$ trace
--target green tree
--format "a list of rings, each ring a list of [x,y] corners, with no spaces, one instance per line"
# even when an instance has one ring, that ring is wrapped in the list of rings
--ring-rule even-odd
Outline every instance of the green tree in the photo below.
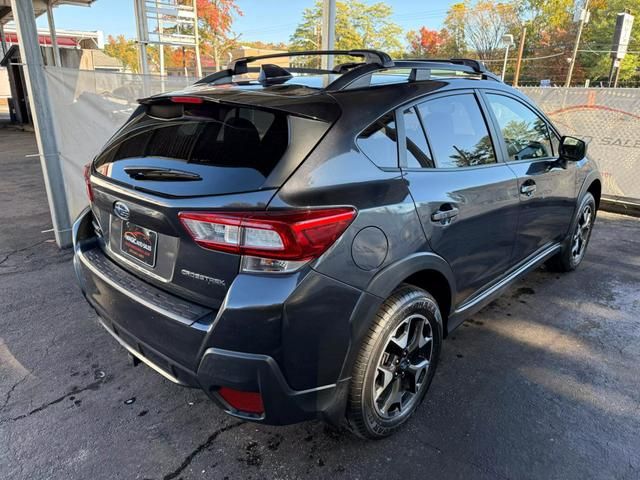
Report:
[[[585,27],[578,60],[585,70],[587,77],[593,82],[605,80],[608,76],[612,60],[610,53],[618,13],[622,13],[628,8],[635,17],[628,50],[632,52],[640,50],[640,5],[638,1],[632,2],[625,0],[607,0],[595,4],[591,8],[591,19]],[[639,80],[638,72],[640,65],[640,56],[636,53],[627,53],[621,64],[619,77],[620,81]]]
[[[392,7],[382,2],[367,4],[358,0],[346,0],[336,2],[336,49],[377,49],[386,51],[395,56],[401,56],[403,49],[401,38],[402,28],[390,20],[392,13]],[[305,9],[302,20],[291,37],[290,42],[292,50],[317,50],[321,48],[322,1],[318,0],[313,7]]]

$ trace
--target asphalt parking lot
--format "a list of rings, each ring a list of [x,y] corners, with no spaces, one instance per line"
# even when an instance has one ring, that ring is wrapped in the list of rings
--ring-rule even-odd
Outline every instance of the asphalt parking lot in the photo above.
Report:
[[[23,157],[37,151],[32,134],[0,127],[0,383],[0,478],[5,479],[237,479],[285,478],[578,479],[640,479],[640,219],[605,213],[599,215],[585,262],[576,273],[561,276],[539,269],[457,330],[445,343],[442,360],[426,401],[406,428],[394,437],[376,442],[365,442],[316,422],[277,428],[242,422],[224,415],[201,392],[177,387],[146,367],[130,367],[124,350],[102,329],[74,283],[70,252],[58,250],[49,231],[50,221],[38,158]]]

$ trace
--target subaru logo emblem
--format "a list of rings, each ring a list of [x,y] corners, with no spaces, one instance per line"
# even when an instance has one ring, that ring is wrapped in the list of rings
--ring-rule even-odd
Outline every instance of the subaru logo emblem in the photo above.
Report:
[[[130,215],[130,211],[127,205],[122,202],[118,201],[114,203],[114,205],[113,209],[116,216],[125,221],[129,219]]]

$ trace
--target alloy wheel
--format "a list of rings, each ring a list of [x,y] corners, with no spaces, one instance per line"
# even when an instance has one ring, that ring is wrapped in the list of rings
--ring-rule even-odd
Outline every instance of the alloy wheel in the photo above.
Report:
[[[433,351],[433,333],[430,323],[423,315],[414,314],[409,316],[398,325],[390,336],[377,364],[373,386],[373,404],[378,415],[385,419],[395,419],[411,412],[426,385]]]
[[[584,255],[589,238],[592,225],[593,215],[593,211],[591,205],[586,205],[581,212],[572,240],[571,254],[573,259],[574,264],[578,264]]]

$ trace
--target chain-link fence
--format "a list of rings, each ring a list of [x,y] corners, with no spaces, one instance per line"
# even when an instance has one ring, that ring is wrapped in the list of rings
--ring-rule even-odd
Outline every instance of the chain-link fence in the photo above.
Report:
[[[597,161],[603,178],[603,194],[617,199],[640,202],[640,89],[610,88],[521,88],[521,91],[534,100],[549,117],[563,134],[579,136],[588,142],[588,155]]]
[[[137,106],[137,99],[160,92],[180,89],[195,82],[194,78],[149,76],[47,67],[46,72],[52,105],[55,113],[58,145],[62,159],[70,213],[73,219],[86,204],[82,175],[83,168],[98,152],[101,147],[124,122]],[[523,92],[535,101],[550,117],[563,134],[574,135],[585,138],[589,143],[589,153],[599,164],[604,180],[604,194],[627,199],[640,199],[640,89],[522,88]]]

